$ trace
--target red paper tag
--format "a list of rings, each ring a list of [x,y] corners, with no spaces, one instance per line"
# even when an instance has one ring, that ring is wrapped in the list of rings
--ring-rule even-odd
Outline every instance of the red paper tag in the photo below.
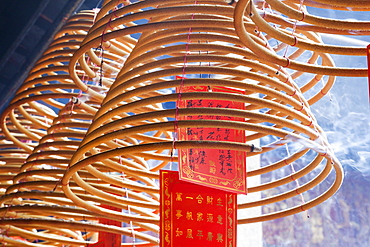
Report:
[[[236,215],[237,209],[236,194],[202,186],[191,183],[180,181],[178,172],[161,170],[160,176],[161,188],[160,239],[160,247],[187,247],[191,246],[236,247],[236,226],[237,220]]]
[[[179,150],[179,163],[180,179],[194,183],[231,192],[247,194],[246,183],[246,157],[244,151],[240,151],[217,149],[192,148],[190,149],[183,149]],[[179,136],[179,140],[213,140],[245,143],[245,132],[242,130],[222,128],[221,124],[219,128],[182,128],[178,129]],[[244,103],[224,100],[214,100],[200,99],[198,100],[182,100],[178,102],[179,108],[191,108],[202,107],[223,108],[244,109]],[[192,116],[179,117],[180,120],[208,119],[234,121],[243,121],[245,119],[226,116],[200,115]],[[181,92],[195,92],[208,91],[210,87],[204,86],[192,86],[182,88]],[[212,87],[212,92],[225,92],[239,94],[244,93],[238,90],[222,87]]]

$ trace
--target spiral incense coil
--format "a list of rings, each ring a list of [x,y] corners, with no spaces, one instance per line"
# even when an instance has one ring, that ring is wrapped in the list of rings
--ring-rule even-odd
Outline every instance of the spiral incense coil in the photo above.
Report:
[[[85,11],[71,17],[63,27],[56,35],[53,41],[47,50],[38,61],[23,84],[18,91],[8,107],[6,108],[1,117],[1,122],[4,135],[18,146],[29,153],[37,145],[39,140],[46,134],[45,130],[50,126],[58,110],[73,96],[78,96],[77,88],[73,83],[68,73],[68,63],[75,50],[76,50],[92,24],[94,16],[94,12],[90,11]]]
[[[97,221],[97,215],[81,209],[76,208],[72,202],[65,197],[60,188],[60,180],[68,165],[71,156],[77,148],[85,133],[97,109],[88,106],[89,113],[72,103],[72,101],[59,111],[59,116],[54,119],[53,123],[47,130],[48,134],[41,139],[39,144],[28,157],[26,162],[17,168],[21,171],[13,178],[14,184],[8,187],[6,194],[0,198],[1,205],[8,205],[0,210],[2,217],[0,228],[9,236],[16,235],[31,245],[35,240],[47,241],[42,245],[57,246],[61,244],[73,244],[78,246],[86,244],[86,239],[91,237],[92,231],[83,235],[78,230],[68,229],[64,229],[48,228],[40,232],[40,228],[35,225],[30,225],[24,228],[17,226],[16,221],[36,218],[40,221],[50,222],[50,220],[63,221],[72,219],[76,221],[87,220],[93,223]],[[4,238],[4,242],[11,243],[12,239]],[[91,198],[84,198],[91,201]],[[76,191],[78,194],[82,191]],[[7,224],[3,223],[7,220]]]
[[[248,0],[241,0],[236,4],[234,18],[235,24],[235,28],[243,44],[253,51],[257,55],[267,61],[291,69],[304,72],[308,72],[322,75],[364,77],[367,76],[367,69],[363,68],[351,68],[333,67],[332,65],[324,63],[320,65],[313,64],[279,55],[264,46],[255,42],[254,34],[249,33],[244,25],[249,18],[260,31],[284,44],[324,54],[348,55],[357,56],[366,56],[366,47],[335,46],[312,40],[301,39],[300,31],[309,31],[347,35],[356,33],[368,35],[369,27],[369,22],[328,19],[311,15],[304,10],[305,5],[294,5],[285,1],[266,0],[266,2],[272,9],[280,12],[280,15],[271,14],[258,10],[255,4]],[[297,33],[288,30],[294,29]],[[270,23],[276,24],[271,27]]]
[[[92,123],[86,136],[71,160],[70,166],[64,175],[62,182],[64,192],[75,204],[92,212],[132,225],[136,237],[136,227],[154,232],[158,232],[158,186],[156,182],[159,170],[178,161],[173,149],[206,148],[244,151],[253,156],[250,144],[237,142],[176,140],[172,135],[173,129],[202,128],[221,128],[248,131],[247,140],[255,140],[271,136],[278,140],[264,146],[262,152],[278,152],[286,146],[296,143],[303,143],[304,149],[291,154],[284,159],[248,173],[249,177],[273,172],[294,162],[303,163],[308,156],[311,160],[301,169],[287,177],[249,188],[250,193],[258,192],[288,185],[312,172],[317,172],[314,178],[294,189],[246,204],[239,204],[240,209],[270,204],[297,197],[306,191],[314,188],[334,173],[335,179],[329,189],[304,203],[299,202],[288,209],[238,220],[240,224],[277,218],[300,212],[320,203],[336,192],[342,181],[342,169],[332,153],[323,133],[309,109],[309,104],[298,87],[287,72],[277,73],[278,66],[270,63],[262,64],[256,55],[244,48],[233,28],[233,7],[222,1],[187,1],[169,0],[165,2],[152,0],[133,3],[115,11],[116,19],[110,21],[110,25],[117,28],[104,34],[104,41],[135,34],[141,35],[106,96]],[[170,105],[180,100],[184,101],[195,100],[224,100],[245,104],[245,109],[205,107],[171,109]],[[85,52],[85,47],[95,47],[101,44],[101,34],[105,29],[105,25],[97,25],[71,60],[77,61]],[[87,202],[73,189],[75,183],[90,196],[106,202],[122,211],[109,210],[94,202]],[[187,120],[183,117],[198,115],[226,116],[233,118],[243,118],[246,122],[211,119]],[[188,92],[184,90],[191,86],[206,86],[209,90],[202,92]],[[245,93],[216,92],[221,87],[237,90]],[[256,98],[255,93],[261,93],[261,98]],[[90,173],[92,180],[83,176]],[[98,187],[99,182],[108,185]]]
[[[21,167],[21,171],[14,179],[14,185],[9,187],[6,194],[0,198],[0,203],[8,206],[0,208],[0,227],[3,231],[2,242],[10,244],[16,241],[10,237],[15,236],[30,246],[82,246],[95,243],[97,231],[103,231],[123,235],[131,235],[131,227],[118,228],[97,223],[99,215],[83,209],[75,207],[74,203],[67,199],[61,191],[60,179],[67,168],[71,153],[78,147],[78,143],[81,139],[96,111],[91,105],[99,106],[93,102],[83,103],[75,99],[59,111],[59,117],[54,119],[54,123],[48,130],[48,134],[41,139],[39,145],[35,148],[25,164]],[[87,195],[78,187],[74,186],[73,191],[88,202],[109,205],[109,202]],[[82,176],[94,183],[94,178],[86,173]],[[154,241],[150,236],[141,236],[141,232],[137,233],[142,239]],[[111,185],[99,183],[98,187],[106,187]],[[110,221],[116,219],[111,217]],[[40,244],[33,244],[40,241]]]
[[[71,244],[79,246],[94,242],[87,241],[94,232],[87,232],[83,236],[80,232],[86,232],[80,223],[69,223],[76,226],[76,231],[53,227],[41,231],[36,229],[45,229],[44,226],[28,224],[23,230],[9,222],[28,221],[33,218],[46,222],[52,220],[50,215],[54,216],[55,222],[69,220],[91,220],[96,223],[98,219],[96,215],[81,209],[70,209],[75,206],[57,187],[73,153],[84,135],[83,126],[86,130],[96,109],[90,106],[84,107],[91,112],[82,116],[71,115],[74,106],[71,101],[66,107],[62,108],[71,96],[80,97],[76,87],[68,75],[68,62],[73,53],[86,34],[94,19],[94,12],[90,11],[80,13],[70,18],[66,24],[56,36],[54,41],[39,61],[3,116],[3,125],[9,139],[21,146],[24,152],[32,152],[27,161],[23,165],[19,164],[17,168],[21,168],[19,174],[12,174],[15,184],[7,188],[7,193],[0,198],[2,205],[8,205],[2,208],[2,216],[1,227],[4,233],[3,240],[9,244],[14,242],[13,235],[19,236],[29,246],[41,246],[33,243],[35,239],[42,241],[44,245],[57,246],[64,244]],[[84,198],[88,201],[100,202],[92,198]],[[76,117],[70,124],[66,123],[72,118]],[[55,115],[60,109],[59,118]],[[80,123],[85,116],[85,123]]]

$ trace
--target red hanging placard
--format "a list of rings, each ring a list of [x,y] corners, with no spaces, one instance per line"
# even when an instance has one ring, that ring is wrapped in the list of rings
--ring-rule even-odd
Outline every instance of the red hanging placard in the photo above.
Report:
[[[121,245],[122,240],[121,239],[121,235],[108,232],[100,231],[99,230],[99,235],[98,242],[90,246],[95,247],[120,247]],[[117,226],[121,226],[121,222],[103,218],[99,218],[99,223],[109,225]],[[120,209],[112,206],[105,205],[101,205],[101,207],[106,208],[111,210],[120,211]]]
[[[178,247],[201,246],[224,247],[236,247],[236,234],[237,220],[236,215],[237,209],[236,194],[202,186],[191,183],[180,181],[178,172],[161,170],[160,176],[161,188],[160,239],[160,247]]]
[[[244,151],[240,151],[217,149],[192,148],[188,149],[179,149],[179,163],[180,179],[186,181],[235,193],[246,194],[246,156]],[[222,128],[221,123],[219,128],[179,128],[178,131],[179,140],[209,140],[238,142],[245,143],[245,131],[243,130]],[[224,108],[244,109],[244,103],[224,100],[215,100],[199,99],[197,100],[181,100],[177,103],[180,108],[192,108],[201,107]],[[244,121],[243,118],[224,116],[196,115],[198,116],[180,116],[178,120],[190,120],[207,119],[233,121]],[[182,88],[181,93],[188,92],[203,92],[211,90],[208,86],[190,86]],[[224,92],[238,94],[243,94],[243,91],[233,89],[224,87],[212,87],[212,92]]]

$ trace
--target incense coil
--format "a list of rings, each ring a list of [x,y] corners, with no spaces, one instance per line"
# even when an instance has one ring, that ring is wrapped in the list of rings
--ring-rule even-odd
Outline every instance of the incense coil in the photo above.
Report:
[[[3,221],[27,220],[31,218],[38,218],[46,221],[50,220],[50,212],[58,208],[59,212],[53,214],[56,219],[68,219],[97,221],[97,216],[84,210],[67,208],[60,205],[74,206],[57,187],[69,162],[69,158],[80,143],[76,140],[83,137],[84,133],[81,129],[82,125],[69,125],[62,122],[71,120],[71,116],[73,105],[72,101],[62,108],[71,96],[79,96],[77,89],[68,75],[68,61],[86,34],[94,19],[94,12],[86,11],[71,17],[58,33],[49,48],[39,60],[14,99],[3,115],[3,128],[8,138],[21,147],[27,162],[18,163],[17,169],[20,173],[12,173],[14,184],[6,187],[7,191],[0,199],[2,206],[2,219],[3,241],[10,243],[15,242],[10,236],[17,235],[24,240],[24,244],[28,246],[40,246],[32,243],[35,239],[39,239],[56,247],[62,242],[66,244],[73,244],[83,245],[90,242],[83,238],[91,238],[92,233],[80,234],[84,230],[78,229],[74,232],[64,229],[48,229],[42,233],[38,231],[39,237],[34,231],[36,226],[30,225],[23,230]],[[53,133],[58,127],[59,123],[59,129],[67,132]],[[61,119],[55,114],[59,111]],[[67,130],[73,126],[75,131]],[[91,114],[86,118],[91,119],[93,115]],[[89,201],[95,198],[84,198]],[[90,123],[86,123],[84,127],[88,127]],[[51,124],[56,116],[55,123]],[[8,160],[7,165],[12,165]],[[90,105],[87,109],[93,109]],[[68,237],[63,237],[65,233]]]
[[[157,205],[146,205],[152,214],[149,218],[139,215],[132,218],[117,212],[101,208],[96,204],[87,203],[71,190],[69,183],[72,179],[82,188],[92,195],[111,202],[117,207],[121,206],[124,190],[122,188],[120,197],[106,190],[99,189],[87,180],[82,179],[82,173],[89,172],[97,179],[120,188],[127,186],[119,177],[122,172],[132,184],[139,180],[141,185],[133,188],[148,195],[145,196],[155,201],[158,197],[158,187],[153,180],[158,178],[158,171],[173,162],[177,162],[177,157],[172,153],[173,149],[202,148],[250,151],[252,146],[244,143],[213,141],[195,141],[173,140],[172,132],[175,128],[184,129],[192,127],[219,127],[242,130],[250,130],[247,140],[256,140],[272,134],[281,141],[266,145],[261,152],[272,152],[287,144],[299,141],[305,144],[306,148],[302,151],[291,155],[277,163],[249,172],[250,177],[276,170],[292,162],[299,161],[304,154],[311,151],[316,155],[304,169],[271,183],[262,184],[249,189],[254,193],[291,183],[291,177],[298,179],[316,169],[320,168],[319,164],[327,162],[321,173],[312,181],[300,187],[298,191],[302,193],[314,187],[325,179],[334,166],[336,179],[330,189],[307,203],[293,207],[287,211],[278,211],[270,215],[258,216],[240,220],[239,223],[248,223],[256,220],[261,221],[286,216],[311,207],[325,200],[339,188],[342,180],[342,169],[332,154],[324,136],[299,88],[285,72],[276,73],[278,66],[271,64],[261,64],[253,53],[240,47],[241,43],[233,29],[233,8],[222,1],[198,1],[199,5],[184,5],[193,1],[168,1],[164,4],[159,1],[141,1],[127,6],[119,10],[121,16],[110,23],[117,26],[147,18],[142,24],[112,31],[103,36],[107,40],[131,34],[142,33],[137,43],[104,100],[83,142],[71,160],[71,166],[67,171],[62,181],[65,194],[79,206],[124,222],[158,224]],[[196,108],[164,109],[162,105],[174,103],[180,98],[179,94],[174,92],[175,88],[202,85],[213,89],[222,86],[242,90],[246,94],[239,94],[212,92],[181,92],[181,100],[227,100],[246,104],[246,109]],[[246,118],[246,122],[215,120],[180,120],[179,116],[204,115],[228,116],[236,118]],[[261,200],[254,203],[239,205],[241,209],[280,201],[294,196],[298,193],[294,189],[294,195],[289,191],[282,195],[275,195],[267,200]],[[86,38],[84,42],[92,47],[97,45],[102,41],[100,36]],[[101,170],[103,165],[109,168],[118,175],[110,175]],[[84,50],[79,50],[74,54],[77,58],[83,55]],[[97,34],[102,33],[104,25],[93,31]],[[257,98],[254,93],[264,94],[261,98]]]
[[[70,156],[78,146],[78,140],[81,140],[96,110],[92,106],[97,103],[91,102],[83,103],[75,99],[60,110],[58,117],[54,119],[54,123],[48,130],[48,135],[45,135],[21,168],[19,174],[14,177],[14,184],[8,188],[7,193],[0,198],[0,202],[3,206],[0,210],[1,219],[0,226],[3,230],[2,241],[8,243],[14,243],[13,234],[30,246],[58,246],[65,245],[78,246],[96,243],[95,238],[98,231],[103,231],[125,235],[131,235],[131,227],[119,227],[109,226],[97,223],[100,215],[84,209],[79,208],[62,193],[60,179],[63,175],[68,165]],[[95,197],[87,195],[72,182],[73,191],[87,202],[110,205],[110,203]],[[138,237],[143,239],[154,241],[150,236],[142,235],[139,228]],[[94,183],[94,178],[84,172],[83,177]],[[98,183],[98,187],[110,187],[110,184]],[[33,241],[45,241],[38,245],[33,245]],[[128,194],[135,198],[135,191]],[[116,192],[112,186],[109,191]],[[106,217],[114,221],[115,217]],[[26,225],[19,222],[29,222]]]
[[[237,3],[234,16],[235,24],[235,28],[243,44],[265,60],[294,70],[319,74],[323,75],[364,77],[367,76],[367,69],[363,68],[348,68],[327,66],[327,64],[317,65],[296,60],[290,60],[283,56],[279,55],[255,42],[252,37],[253,35],[246,30],[244,26],[246,12],[251,21],[257,26],[259,30],[276,39],[284,44],[322,53],[342,55],[366,56],[366,47],[335,46],[313,41],[301,39],[299,34],[293,34],[283,25],[287,25],[290,28],[294,27],[297,31],[304,30],[312,30],[319,33],[321,32],[326,33],[343,34],[347,35],[358,31],[368,35],[368,22],[346,21],[327,19],[314,16],[306,13],[304,9],[298,9],[303,6],[288,4],[274,0],[266,1],[272,8],[289,17],[284,19],[282,16],[272,15],[257,10],[257,7],[248,0],[242,0]],[[282,28],[270,26],[269,22],[283,24]],[[309,26],[301,25],[297,25],[297,23],[310,24]]]
[[[68,72],[68,62],[74,52],[92,24],[94,16],[93,12],[88,11],[77,14],[69,19],[59,32],[55,36],[54,40],[46,51],[36,64],[23,84],[19,89],[9,105],[2,114],[1,119],[2,127],[4,135],[18,146],[30,153],[37,144],[40,139],[46,134],[45,130],[50,126],[58,110],[63,107],[67,100],[79,94],[73,91],[79,89],[73,84]]]
[[[98,218],[96,214],[74,207],[73,203],[65,197],[60,188],[60,180],[69,163],[69,159],[77,148],[84,135],[83,128],[87,129],[93,116],[91,112],[88,114],[71,102],[59,111],[59,116],[54,119],[54,124],[47,130],[48,134],[41,139],[39,144],[28,157],[26,162],[19,169],[19,173],[13,178],[14,184],[8,187],[5,195],[0,198],[0,203],[4,206],[0,209],[2,217],[0,226],[7,236],[15,235],[30,244],[36,240],[47,241],[42,244],[57,246],[61,244],[83,245],[87,243],[93,243],[93,241],[88,241],[94,232],[88,232],[83,235],[79,232],[71,229],[55,229],[51,228],[40,231],[40,228],[31,224],[24,228],[21,228],[12,223],[22,220],[36,218],[40,221],[48,222],[53,219],[57,221],[64,220],[86,221],[91,222],[97,221]],[[8,243],[13,241],[5,236],[4,241]],[[86,108],[94,113],[92,107]],[[93,200],[95,199],[85,197],[85,200]],[[38,229],[36,234],[34,229]],[[66,235],[69,237],[62,237]]]

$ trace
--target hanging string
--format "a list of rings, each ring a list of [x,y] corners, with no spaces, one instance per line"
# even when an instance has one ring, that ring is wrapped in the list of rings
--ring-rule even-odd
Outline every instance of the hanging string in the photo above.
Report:
[[[103,40],[103,39],[102,37],[102,42],[100,46],[101,50],[101,55],[100,53],[101,59],[101,61],[99,70],[100,74],[99,72],[100,76],[99,81],[99,86],[102,87],[103,83],[102,85],[103,77],[103,71],[104,55]],[[102,36],[103,38],[103,35]]]

